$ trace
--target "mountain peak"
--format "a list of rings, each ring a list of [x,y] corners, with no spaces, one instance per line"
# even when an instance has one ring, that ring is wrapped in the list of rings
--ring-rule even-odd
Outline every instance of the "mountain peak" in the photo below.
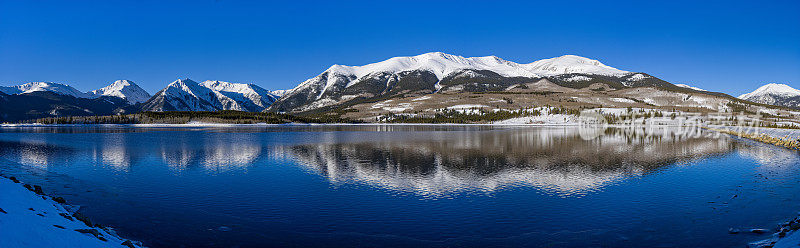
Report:
[[[184,79],[179,78],[171,83],[168,87],[173,85],[188,84],[200,84],[188,78],[182,78]]]
[[[793,108],[800,108],[797,99],[800,94],[800,90],[795,89],[785,84],[770,83],[760,87],[754,91],[746,94],[741,95],[737,98],[759,103],[782,106]]]
[[[116,80],[110,85],[100,89],[88,92],[88,95],[92,97],[111,96],[118,97],[124,99],[130,103],[130,104],[134,104],[147,101],[151,97],[150,94],[145,91],[133,82],[128,80]]]
[[[545,74],[568,74],[573,73],[594,74],[616,76],[624,75],[630,73],[630,72],[617,69],[606,65],[597,60],[595,60],[575,55],[564,55],[553,58],[540,60],[524,65],[528,70],[535,71]]]
[[[116,80],[110,85],[115,86],[124,86],[135,85],[132,81],[126,80]]]
[[[770,94],[771,95],[775,95],[779,96],[788,97],[796,96],[800,95],[800,90],[795,89],[788,85],[784,84],[773,83],[769,83],[760,87],[752,92],[741,95],[737,98],[745,99],[762,96]]]

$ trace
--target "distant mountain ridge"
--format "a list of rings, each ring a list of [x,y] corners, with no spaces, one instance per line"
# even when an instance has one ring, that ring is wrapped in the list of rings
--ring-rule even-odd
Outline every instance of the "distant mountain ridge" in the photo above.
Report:
[[[151,96],[147,92],[131,81],[127,80],[117,80],[108,86],[95,90],[84,93],[68,85],[59,83],[47,82],[37,82],[27,83],[15,86],[0,86],[0,91],[8,95],[21,94],[26,94],[34,92],[51,92],[57,94],[70,96],[78,98],[98,98],[102,96],[107,96],[118,97],[130,102],[132,104],[145,101]]]
[[[759,103],[794,108],[800,108],[800,90],[795,89],[785,84],[771,83],[762,86],[752,92],[741,95],[737,98]]]
[[[103,88],[84,93],[68,85],[49,82],[36,82],[13,86],[0,87],[0,101],[3,105],[0,109],[0,122],[21,120],[37,118],[82,115],[107,115],[148,111],[202,111],[233,110],[255,112],[263,111],[279,98],[269,91],[252,84],[243,84],[218,81],[207,81],[199,83],[186,79],[175,81],[154,96],[152,96],[132,81],[126,80],[118,80]]]
[[[24,94],[33,92],[46,91],[56,93],[56,94],[67,95],[80,98],[89,98],[89,95],[78,90],[70,86],[64,84],[48,82],[32,82],[14,86],[0,86],[0,92],[10,95],[17,94]]]

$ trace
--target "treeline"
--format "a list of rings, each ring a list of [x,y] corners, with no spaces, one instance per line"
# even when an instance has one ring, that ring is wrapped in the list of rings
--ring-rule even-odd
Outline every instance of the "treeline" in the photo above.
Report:
[[[517,117],[522,117],[524,113],[517,111],[503,111],[475,113],[466,113],[451,111],[445,111],[447,112],[438,113],[432,116],[425,117],[419,116],[396,115],[392,114],[385,116],[386,121],[392,123],[456,123],[461,124],[474,123],[491,122],[504,120]]]
[[[304,117],[287,114],[277,113],[249,112],[226,110],[224,111],[178,111],[156,112],[143,112],[134,114],[102,116],[82,116],[50,117],[31,120],[20,122],[24,123],[57,124],[183,124],[191,122],[222,123],[225,124],[254,124],[261,123],[272,124],[295,123],[351,123],[356,121],[335,117]]]
[[[401,123],[426,123],[430,124],[447,123],[465,124],[476,123],[488,123],[506,120],[513,118],[533,116],[540,116],[544,114],[580,115],[580,109],[566,108],[562,106],[554,107],[547,105],[542,109],[536,108],[522,108],[515,110],[490,110],[482,108],[472,108],[464,110],[450,109],[439,109],[436,114],[428,115],[418,113],[410,114],[396,114],[390,113],[376,118],[376,122]]]
[[[439,110],[435,115],[425,115],[417,114],[413,115],[397,114],[389,114],[378,118],[376,121],[383,121],[391,123],[426,123],[430,124],[439,123],[455,123],[459,124],[478,123],[483,123],[500,121],[525,116],[536,116],[541,115],[541,111],[534,109],[521,109],[514,111],[502,110],[494,111],[490,111],[478,108],[474,108],[469,111],[462,111],[451,109],[445,109]]]

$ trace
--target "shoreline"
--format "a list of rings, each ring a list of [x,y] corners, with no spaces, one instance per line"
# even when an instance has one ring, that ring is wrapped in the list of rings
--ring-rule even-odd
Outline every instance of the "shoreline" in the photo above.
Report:
[[[792,150],[800,150],[800,130],[792,129],[762,128],[758,129],[758,132],[739,132],[726,129],[705,128],[709,130],[749,140]],[[750,243],[747,247],[752,247],[793,248],[800,247],[800,215],[785,222],[778,224],[777,232],[774,233],[771,238]]]
[[[113,228],[94,223],[87,217],[77,212],[77,208],[66,203],[63,198],[45,194],[40,186],[25,184],[13,177],[0,176],[0,203],[0,247],[18,247],[22,248],[51,247],[105,247],[138,248],[144,247],[141,242],[127,239],[119,236]]]
[[[210,123],[199,123],[169,124],[165,123],[143,124],[40,124],[36,123],[32,124],[0,124],[0,128],[11,127],[84,127],[91,126],[114,127],[256,127],[295,126],[559,126],[579,126],[579,123],[565,123],[551,124],[547,123],[539,124],[514,124],[510,123],[506,124],[498,123],[294,123],[272,124],[266,123],[244,124]]]
[[[266,123],[244,124],[210,123],[197,122],[195,123],[171,124],[165,123],[143,124],[41,124],[37,123],[29,124],[0,124],[0,128],[31,127],[89,127],[93,126],[108,127],[269,127],[292,126],[520,126],[543,127],[577,127],[583,125],[580,123],[533,123],[529,124],[517,123],[292,123],[272,124]],[[652,125],[644,125],[634,124],[636,128],[643,127],[696,127],[691,125],[666,124]],[[620,124],[606,124],[610,128],[620,128],[629,127],[632,125]]]

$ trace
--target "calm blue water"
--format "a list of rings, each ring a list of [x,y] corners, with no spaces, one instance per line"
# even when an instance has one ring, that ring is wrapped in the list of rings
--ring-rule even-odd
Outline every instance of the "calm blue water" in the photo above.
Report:
[[[71,204],[82,205],[81,211],[96,221],[114,227],[125,236],[140,240],[153,247],[210,247],[301,246],[305,247],[382,246],[618,247],[739,247],[770,235],[728,234],[728,228],[770,228],[800,212],[800,157],[797,152],[727,137],[679,136],[668,129],[645,136],[631,136],[629,130],[609,130],[598,139],[583,140],[575,128],[453,126],[287,126],[222,128],[141,128],[111,127],[0,128],[0,173],[44,186],[46,192],[63,196]]]

